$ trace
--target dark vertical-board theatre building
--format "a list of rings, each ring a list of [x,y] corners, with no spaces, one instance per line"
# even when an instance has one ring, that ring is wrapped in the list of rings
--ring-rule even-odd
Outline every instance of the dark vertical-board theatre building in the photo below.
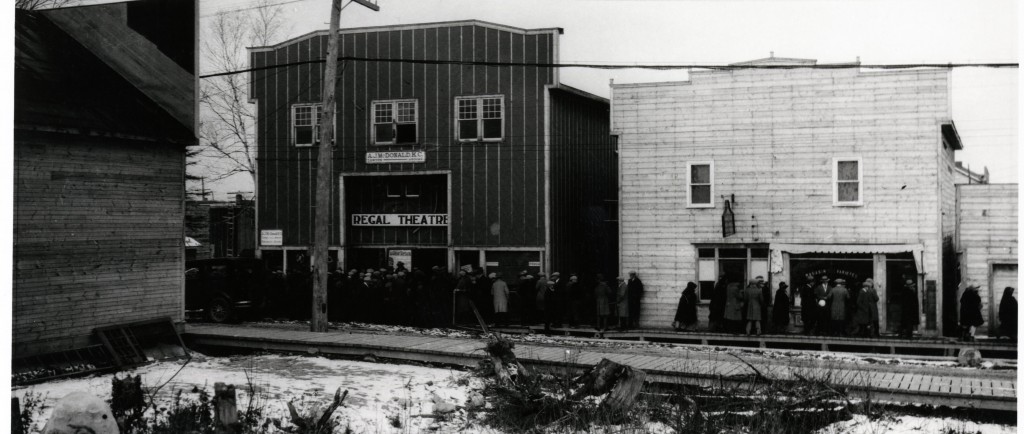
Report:
[[[591,272],[616,270],[616,155],[608,125],[609,107],[607,100],[561,84],[557,68],[560,28],[525,30],[476,20],[341,30],[333,157],[330,231],[331,256],[347,268],[375,268],[402,261],[409,268],[441,267],[450,270],[472,265],[506,273],[547,270]],[[306,266],[307,248],[313,243],[318,126],[328,32],[318,31],[273,46],[251,48],[251,98],[258,107],[257,221],[260,254],[274,268]]]
[[[13,349],[16,358],[92,345],[94,328],[160,318],[183,321],[183,217],[185,148],[195,144],[195,45],[196,3],[191,1],[145,1],[16,13],[15,59]]]

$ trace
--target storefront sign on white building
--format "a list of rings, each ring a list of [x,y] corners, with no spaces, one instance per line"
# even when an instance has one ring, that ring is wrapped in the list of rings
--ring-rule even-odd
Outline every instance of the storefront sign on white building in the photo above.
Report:
[[[448,214],[351,214],[351,226],[448,226]]]
[[[419,163],[424,163],[426,159],[426,155],[425,151],[403,151],[399,152],[366,152],[366,164]]]
[[[281,246],[283,238],[283,231],[279,229],[275,229],[271,230],[260,230],[260,245],[265,246]]]

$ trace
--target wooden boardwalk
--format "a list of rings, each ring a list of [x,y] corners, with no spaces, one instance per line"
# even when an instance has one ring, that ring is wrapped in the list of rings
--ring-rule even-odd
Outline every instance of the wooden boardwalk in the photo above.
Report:
[[[743,359],[769,377],[781,380],[790,380],[799,378],[828,379],[831,383],[846,387],[852,394],[880,401],[942,405],[1016,411],[1016,376],[996,375],[980,371],[960,370],[943,373],[948,368],[910,369],[906,372],[873,369],[871,365],[845,365],[838,367],[824,363],[814,366],[752,357]],[[475,366],[482,357],[485,340],[417,335],[396,335],[338,331],[323,333],[278,328],[189,324],[185,333],[186,341],[195,346],[358,356],[369,354],[381,358]],[[747,381],[754,373],[750,366],[737,359],[715,353],[695,351],[646,351],[634,353],[593,348],[580,349],[536,344],[516,343],[515,352],[519,359],[529,366],[554,369],[574,369],[590,367],[604,358],[645,370],[652,381],[700,385],[727,383],[740,384]]]

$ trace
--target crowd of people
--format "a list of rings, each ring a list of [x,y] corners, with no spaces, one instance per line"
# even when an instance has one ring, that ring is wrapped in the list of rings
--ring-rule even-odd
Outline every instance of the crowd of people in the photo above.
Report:
[[[353,321],[426,327],[475,323],[477,314],[486,322],[499,326],[512,325],[511,311],[522,326],[543,324],[546,330],[563,326],[578,327],[586,323],[600,330],[638,328],[644,285],[635,271],[611,281],[599,273],[584,280],[574,272],[565,277],[558,272],[533,275],[524,270],[510,280],[500,273],[487,273],[480,267],[459,270],[454,276],[441,267],[409,270],[399,261],[394,267],[331,272],[328,283],[329,319],[333,321]],[[791,289],[785,282],[779,283],[773,298],[770,287],[761,275],[743,285],[721,274],[711,290],[707,325],[710,331],[759,335],[763,333],[785,333],[790,327],[790,308],[798,295],[803,334],[808,335],[879,337],[879,293],[872,278],[849,286],[844,278],[831,279],[825,275],[808,279],[798,288]],[[891,301],[899,306],[898,331],[901,337],[910,338],[920,322],[919,296],[914,278],[907,278],[903,286],[888,293]],[[978,285],[969,283],[959,301],[959,320],[962,340],[973,341],[976,329],[984,323]],[[679,331],[697,331],[700,300],[695,282],[688,282],[680,296],[672,327]],[[999,305],[999,328],[992,334],[1016,339],[1017,309],[1014,288],[1006,287]],[[285,291],[291,299],[276,306],[294,306],[291,317],[308,318],[309,300],[294,300],[295,292]],[[290,273],[285,286],[309,286],[311,281],[308,273]]]

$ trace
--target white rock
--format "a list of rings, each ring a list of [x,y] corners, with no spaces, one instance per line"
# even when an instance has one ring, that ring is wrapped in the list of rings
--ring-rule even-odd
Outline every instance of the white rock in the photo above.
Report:
[[[982,362],[982,357],[980,351],[974,348],[962,348],[959,352],[957,359],[958,364],[962,366],[979,367]]]

